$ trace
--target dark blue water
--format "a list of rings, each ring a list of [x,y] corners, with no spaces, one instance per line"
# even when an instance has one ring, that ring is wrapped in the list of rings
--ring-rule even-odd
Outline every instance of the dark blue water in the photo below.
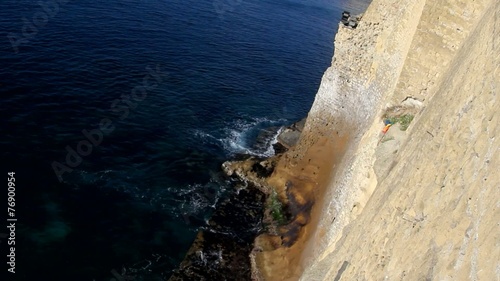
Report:
[[[271,137],[266,145],[255,146],[255,139],[262,128],[294,122],[305,116],[312,103],[323,72],[329,66],[333,50],[333,40],[341,12],[345,7],[357,13],[366,6],[365,1],[283,1],[245,0],[187,1],[173,0],[45,1],[5,0],[0,3],[0,18],[1,172],[15,171],[16,175],[16,280],[120,280],[117,275],[125,269],[139,275],[168,277],[184,256],[200,226],[210,217],[219,199],[229,192],[227,183],[218,175],[221,163],[237,153],[271,155]],[[1,240],[2,257],[7,254],[6,240]]]

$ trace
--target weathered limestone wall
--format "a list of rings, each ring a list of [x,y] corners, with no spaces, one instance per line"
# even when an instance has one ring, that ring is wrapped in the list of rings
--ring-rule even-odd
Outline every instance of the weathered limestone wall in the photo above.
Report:
[[[301,280],[500,280],[500,150],[500,101],[498,97],[500,54],[500,2],[496,0],[457,1],[449,0],[405,1],[374,0],[356,30],[341,29],[337,35],[334,62],[325,74],[299,144],[293,152],[296,158],[307,157],[307,151],[316,145],[314,137],[350,134],[351,142],[340,165],[332,167],[332,176],[323,200],[318,225],[309,238],[303,262],[306,267]],[[379,118],[384,105],[397,104],[409,96],[422,100],[425,107],[415,118],[408,130],[406,140],[397,151],[387,174],[378,179],[373,170],[381,122]]]
[[[322,194],[322,202],[314,207],[320,217],[316,228],[309,240],[302,263],[307,267],[314,259],[326,254],[325,249],[336,241],[342,230],[363,208],[378,182],[373,167],[380,125],[379,111],[383,108],[387,95],[395,91],[399,77],[401,73],[422,13],[426,1],[401,1],[375,0],[369,7],[356,29],[340,28],[335,41],[335,54],[332,65],[325,73],[314,103],[308,117],[304,132],[296,150],[300,152],[310,149],[318,135],[326,135],[335,140],[336,135],[349,134],[350,144],[340,165],[333,166],[331,177],[325,194]]]
[[[332,66],[328,68],[324,75],[313,105],[309,113],[303,139],[308,139],[308,133],[314,134],[319,131],[331,134],[337,125],[349,125],[345,129],[352,133],[353,130],[362,131],[370,124],[377,111],[383,95],[388,91],[393,91],[397,82],[393,77],[399,77],[411,42],[410,38],[416,30],[419,17],[422,11],[425,1],[374,0],[357,28],[352,29],[340,27],[335,40],[335,55],[332,62]],[[296,150],[301,151],[309,144],[303,142]],[[377,2],[383,2],[385,5],[378,5]]]
[[[443,69],[447,69],[452,59],[456,54],[464,41],[469,35],[477,21],[478,17],[484,12],[485,5],[485,1],[456,0],[454,1],[428,1],[425,6],[415,35],[412,40],[411,51],[407,56],[403,71],[398,82],[397,88],[391,100],[395,104],[401,102],[405,97],[410,96],[423,101],[432,97],[436,90],[437,84],[443,74]]]

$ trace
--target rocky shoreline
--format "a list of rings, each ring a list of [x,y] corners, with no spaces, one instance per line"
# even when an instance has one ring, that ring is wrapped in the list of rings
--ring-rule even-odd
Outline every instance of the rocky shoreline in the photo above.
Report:
[[[272,144],[275,154],[269,157],[263,157],[252,155],[237,155],[234,160],[224,162],[221,169],[229,179],[233,188],[228,197],[219,204],[208,225],[200,230],[193,244],[179,267],[170,278],[171,281],[182,280],[258,280],[259,273],[255,271],[255,253],[267,249],[279,247],[283,244],[280,234],[284,225],[293,217],[284,202],[266,180],[272,175],[276,166],[283,154],[291,148],[298,142],[305,123],[305,118],[286,127],[264,129],[256,140],[257,146],[260,142],[265,143],[269,136],[278,133],[276,143]],[[268,237],[267,241],[258,245],[253,244],[259,236]],[[293,243],[292,239],[287,243]]]
[[[252,250],[254,237],[262,230],[262,208],[264,196],[258,189],[249,186],[233,193],[217,207],[217,210],[209,221],[209,225],[200,230],[191,248],[177,271],[168,280],[251,280],[251,271],[249,254]]]

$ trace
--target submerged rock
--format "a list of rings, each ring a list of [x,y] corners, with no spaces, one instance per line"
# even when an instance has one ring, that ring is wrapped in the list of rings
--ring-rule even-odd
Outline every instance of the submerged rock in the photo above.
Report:
[[[230,193],[229,197],[220,204],[208,225],[199,232],[195,241],[177,271],[170,277],[169,281],[184,280],[251,280],[251,271],[250,254],[253,248],[253,242],[262,228],[263,204],[265,199],[264,194],[252,186]]]

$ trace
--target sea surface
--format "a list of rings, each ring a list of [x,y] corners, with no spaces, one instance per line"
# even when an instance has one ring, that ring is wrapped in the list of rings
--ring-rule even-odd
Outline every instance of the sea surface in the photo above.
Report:
[[[331,63],[334,38],[343,9],[358,13],[366,8],[368,0],[217,0],[213,1],[173,0],[112,0],[104,1],[78,0],[2,0],[0,4],[0,113],[1,173],[15,172],[16,266],[15,280],[127,280],[121,274],[132,271],[138,280],[166,280],[182,260],[200,228],[207,222],[220,200],[233,191],[220,172],[220,163],[240,153],[268,156],[272,154],[273,135],[257,144],[256,137],[262,129],[292,123],[306,116],[325,70]],[[7,270],[7,239],[0,235],[2,270]],[[3,205],[7,202],[7,189],[1,195]]]

